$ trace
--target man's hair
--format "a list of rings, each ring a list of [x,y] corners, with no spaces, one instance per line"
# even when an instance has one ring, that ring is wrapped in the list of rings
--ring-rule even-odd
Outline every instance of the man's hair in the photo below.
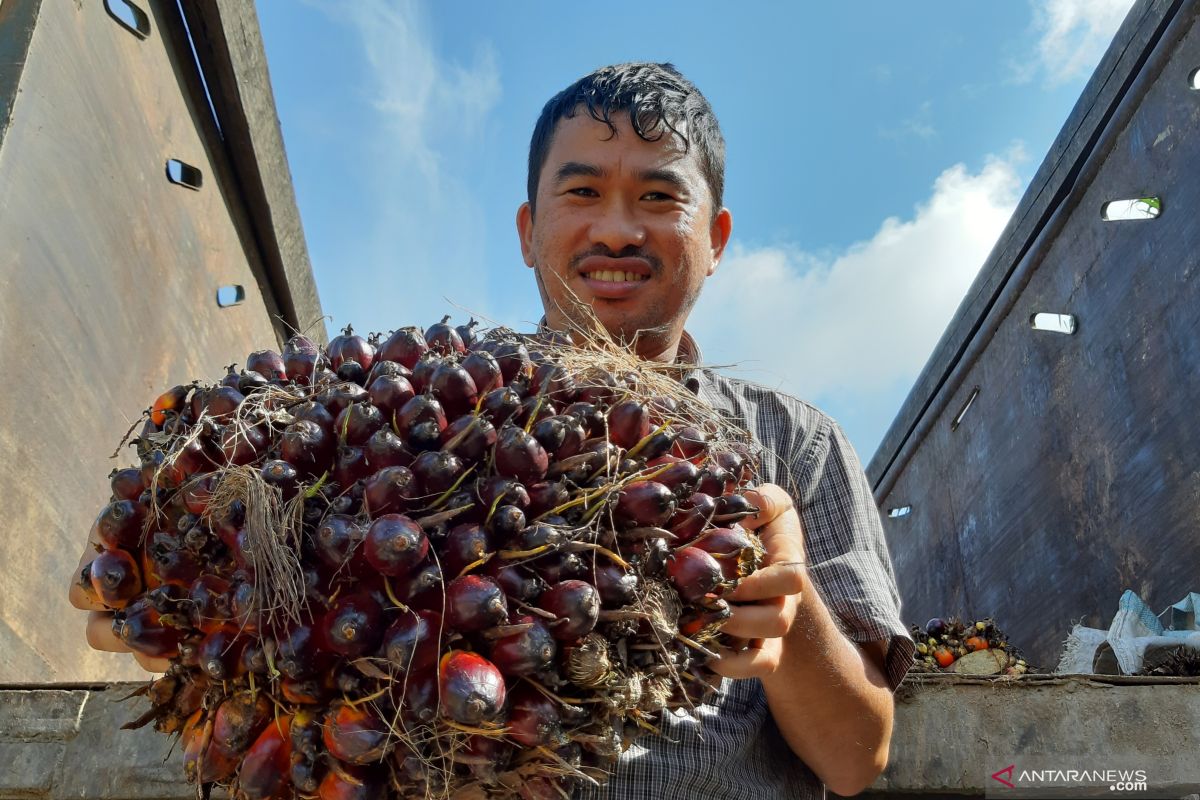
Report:
[[[704,95],[670,63],[634,62],[603,67],[580,79],[550,99],[544,107],[535,126],[530,145],[528,168],[527,189],[531,211],[535,211],[537,188],[558,122],[563,119],[573,118],[582,106],[594,120],[607,124],[615,137],[617,130],[612,120],[615,112],[626,111],[635,133],[645,141],[656,141],[669,133],[679,137],[687,151],[696,146],[701,171],[710,190],[714,216],[723,206],[725,143],[715,114]]]

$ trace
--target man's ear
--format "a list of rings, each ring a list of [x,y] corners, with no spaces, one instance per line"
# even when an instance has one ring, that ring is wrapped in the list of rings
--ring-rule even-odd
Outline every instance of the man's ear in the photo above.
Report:
[[[533,213],[529,202],[524,202],[519,207],[516,217],[516,226],[520,241],[523,258],[527,266],[534,267],[533,252]]]
[[[711,265],[707,273],[710,277],[715,273],[717,266],[722,257],[731,235],[732,229],[732,213],[726,208],[722,208],[713,220],[710,231],[710,237],[712,257]]]

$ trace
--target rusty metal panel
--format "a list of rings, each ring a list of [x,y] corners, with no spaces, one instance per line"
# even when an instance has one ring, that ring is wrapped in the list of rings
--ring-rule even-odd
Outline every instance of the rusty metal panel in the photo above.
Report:
[[[1200,62],[1200,3],[1183,3],[1138,66],[1045,224],[1035,233],[988,314],[976,322],[977,333],[956,362],[937,411],[922,421],[926,432],[881,481],[880,501],[907,615],[914,622],[955,610],[970,615],[996,614],[1000,625],[1042,666],[1054,666],[1072,622],[1106,627],[1122,589],[1133,588],[1153,607],[1164,607],[1195,587],[1200,557],[1200,303],[1200,187],[1200,93],[1189,83]],[[1107,222],[1101,215],[1108,201],[1158,197],[1160,213],[1154,218]],[[1035,329],[1031,323],[1037,313],[1072,315],[1077,325],[1074,334]],[[909,514],[890,518],[886,511],[910,505]],[[1150,215],[1154,202],[1137,208]]]
[[[199,377],[219,377],[223,366],[257,348],[276,345],[275,301],[266,289],[260,259],[206,104],[196,93],[196,67],[189,51],[181,47],[176,3],[134,0],[149,15],[150,33],[142,39],[116,23],[101,0],[41,2],[0,155],[0,373],[6,377],[0,396],[0,471],[6,491],[0,518],[0,682],[82,680],[137,676],[128,658],[92,653],[83,641],[84,615],[68,606],[65,592],[92,520],[107,495],[106,471],[129,460],[108,458],[123,431],[164,387]],[[174,158],[200,170],[199,190],[169,182],[167,165]],[[215,297],[221,286],[243,286],[242,304],[219,308]]]

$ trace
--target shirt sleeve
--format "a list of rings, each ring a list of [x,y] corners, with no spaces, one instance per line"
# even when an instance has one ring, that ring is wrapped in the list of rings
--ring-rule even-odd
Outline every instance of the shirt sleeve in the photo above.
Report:
[[[901,605],[892,564],[877,507],[857,455],[838,425],[826,417],[810,440],[802,460],[793,472],[797,480],[792,492],[804,527],[809,575],[818,592],[850,640],[862,643],[878,641],[887,642],[885,670],[890,687],[894,692],[912,664],[915,645],[901,617]]]

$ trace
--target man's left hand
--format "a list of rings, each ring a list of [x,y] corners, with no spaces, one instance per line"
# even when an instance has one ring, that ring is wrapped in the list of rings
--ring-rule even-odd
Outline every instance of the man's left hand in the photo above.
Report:
[[[719,675],[732,678],[762,678],[772,674],[778,667],[783,657],[783,638],[790,630],[805,587],[805,551],[802,524],[790,496],[781,488],[773,484],[765,484],[744,494],[752,505],[760,509],[758,514],[743,521],[743,527],[757,532],[766,550],[765,566],[739,582],[736,590],[727,596],[733,610],[722,631],[733,636],[749,640],[751,646],[740,652],[722,648],[719,659],[709,664]]]

